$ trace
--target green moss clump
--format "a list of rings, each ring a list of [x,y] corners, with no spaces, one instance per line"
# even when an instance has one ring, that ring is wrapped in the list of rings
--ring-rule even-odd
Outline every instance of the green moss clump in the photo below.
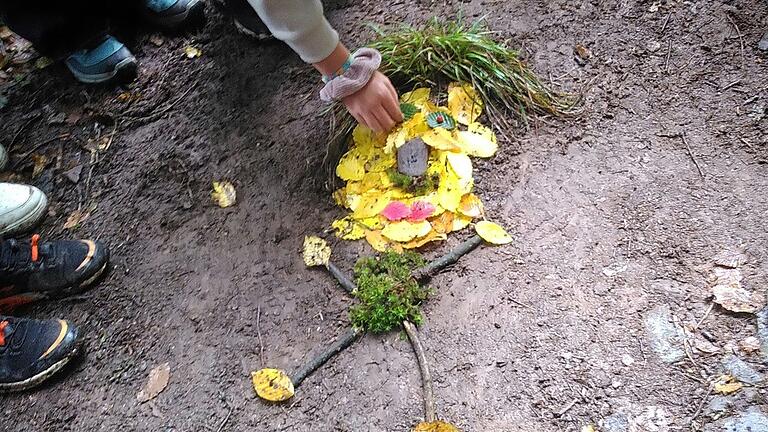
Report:
[[[417,177],[412,177],[401,173],[394,169],[388,169],[387,173],[394,186],[402,189],[417,196],[426,195],[436,190],[439,186],[440,178],[438,174],[425,175]]]
[[[425,264],[424,260],[419,254],[408,251],[402,254],[387,252],[377,257],[361,258],[354,268],[357,286],[354,296],[361,302],[350,309],[351,320],[354,326],[373,333],[379,333],[386,332],[399,327],[404,320],[408,320],[418,324],[422,319],[418,305],[429,296],[429,288],[421,287],[411,276],[411,272]]]

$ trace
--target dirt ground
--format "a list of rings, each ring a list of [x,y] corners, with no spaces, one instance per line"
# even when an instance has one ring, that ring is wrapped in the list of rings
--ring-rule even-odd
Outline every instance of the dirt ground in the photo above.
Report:
[[[744,253],[743,286],[764,293],[768,284],[768,119],[768,57],[757,50],[757,42],[768,27],[768,7],[760,0],[658,2],[553,0],[415,2],[361,1],[331,4],[328,16],[352,47],[372,37],[366,24],[416,23],[432,15],[486,17],[488,26],[521,50],[540,74],[565,89],[585,91],[585,115],[566,121],[546,119],[515,131],[493,159],[477,163],[476,188],[490,215],[510,229],[516,239],[511,247],[482,247],[432,282],[438,294],[426,304],[422,335],[433,373],[439,415],[467,431],[577,431],[590,423],[601,431],[768,430],[731,426],[733,418],[766,410],[765,359],[738,349],[738,342],[756,334],[755,315],[730,313],[710,301],[710,286],[716,257],[725,251]],[[327,126],[318,115],[318,78],[281,44],[258,44],[235,32],[230,22],[209,5],[208,25],[194,33],[165,38],[159,47],[143,34],[129,39],[141,63],[139,80],[126,89],[77,85],[58,64],[33,74],[30,84],[10,89],[8,106],[0,111],[3,145],[10,146],[17,179],[29,180],[32,164],[25,154],[33,150],[57,161],[33,181],[49,194],[52,209],[41,231],[51,237],[96,237],[111,245],[113,269],[100,285],[78,297],[22,311],[36,317],[65,317],[82,326],[88,353],[71,371],[38,391],[3,397],[0,429],[8,431],[409,431],[422,417],[420,378],[410,346],[399,334],[364,338],[308,379],[288,405],[267,405],[254,397],[249,372],[267,365],[292,370],[320,345],[345,331],[349,300],[325,273],[304,268],[299,252],[304,235],[320,233],[338,214],[319,177]],[[732,396],[717,396],[709,389],[729,355],[741,360],[761,378]],[[135,398],[152,368],[167,361],[172,369],[169,387],[150,403],[138,404]],[[209,201],[211,180],[232,179],[238,190],[238,206],[221,210]],[[347,268],[370,249],[359,243],[336,244],[336,257]],[[72,211],[93,206],[92,214],[74,230],[62,230]],[[577,64],[572,51],[578,42],[594,55],[584,67]],[[191,44],[203,50],[201,58],[185,59],[182,49]],[[426,254],[434,256],[462,239],[457,236]],[[63,174],[77,165],[84,168],[75,183]],[[93,160],[87,147],[111,141]],[[687,325],[687,341],[674,338]]]

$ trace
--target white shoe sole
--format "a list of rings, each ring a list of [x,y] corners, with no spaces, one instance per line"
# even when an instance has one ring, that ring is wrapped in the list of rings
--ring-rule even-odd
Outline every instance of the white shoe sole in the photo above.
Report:
[[[20,219],[8,225],[4,228],[0,229],[0,237],[8,235],[16,234],[28,231],[41,222],[45,215],[48,204],[47,197],[41,191],[41,197],[33,209]]]
[[[18,392],[28,390],[39,385],[54,375],[66,366],[77,353],[79,346],[75,346],[71,352],[64,358],[50,366],[49,368],[28,379],[14,383],[0,384],[0,393]]]

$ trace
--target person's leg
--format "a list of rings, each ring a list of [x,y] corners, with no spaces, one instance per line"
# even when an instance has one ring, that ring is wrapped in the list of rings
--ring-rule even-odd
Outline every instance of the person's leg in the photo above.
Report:
[[[26,185],[11,183],[0,183],[0,238],[9,236],[29,230],[41,222],[45,216],[48,202],[44,193],[35,187]]]

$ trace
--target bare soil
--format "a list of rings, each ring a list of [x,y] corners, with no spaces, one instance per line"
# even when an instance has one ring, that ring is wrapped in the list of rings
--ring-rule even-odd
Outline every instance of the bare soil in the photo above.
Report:
[[[567,121],[542,119],[512,132],[496,157],[477,163],[476,188],[492,218],[510,228],[516,240],[511,247],[482,247],[433,281],[437,295],[426,304],[422,338],[432,367],[439,415],[467,431],[575,431],[591,423],[606,431],[701,430],[732,414],[766,407],[766,389],[758,384],[730,396],[727,411],[711,412],[709,385],[726,353],[735,353],[760,373],[767,369],[758,354],[735,350],[736,343],[756,333],[754,315],[735,315],[711,305],[709,285],[715,256],[724,251],[740,251],[747,255],[743,285],[765,293],[768,281],[768,120],[768,58],[756,46],[768,24],[766,4],[759,0],[707,1],[600,1],[554,0],[411,2],[363,1],[331,4],[328,16],[352,47],[372,37],[367,24],[417,24],[430,16],[486,18],[489,27],[521,51],[541,75],[564,89],[585,92],[585,115]],[[8,93],[10,104],[0,112],[3,145],[10,145],[15,179],[37,184],[49,194],[52,210],[41,230],[47,237],[96,237],[111,245],[113,269],[101,284],[81,296],[20,311],[35,317],[66,317],[82,327],[88,354],[62,377],[36,391],[3,397],[0,429],[8,431],[409,431],[422,417],[420,377],[411,348],[401,334],[366,336],[303,383],[292,403],[270,406],[254,397],[249,372],[267,365],[289,370],[347,329],[349,300],[325,273],[304,268],[299,252],[304,235],[321,233],[338,214],[320,176],[327,127],[319,112],[317,76],[280,43],[259,44],[235,32],[231,22],[210,6],[207,26],[192,33],[163,38],[159,47],[142,34],[128,38],[141,63],[139,80],[126,89],[78,85],[59,64],[40,71]],[[676,323],[694,328],[682,358],[667,364],[656,352],[645,322],[649,312],[665,305]],[[170,386],[153,401],[140,405],[135,398],[153,366],[171,363]],[[212,180],[233,180],[239,193],[237,206],[220,210],[209,198]],[[335,257],[346,269],[370,249],[359,243],[336,243]],[[39,178],[30,181],[32,162],[25,154],[35,149],[55,160]],[[75,231],[61,228],[74,209],[96,207]],[[112,136],[110,147],[91,160],[88,141]],[[576,43],[590,48],[593,57],[581,67],[573,56]],[[191,44],[203,50],[201,58],[185,59],[182,49]],[[81,178],[73,184],[62,173],[82,164]],[[719,351],[707,353],[697,348],[704,334]],[[458,236],[426,253],[433,257],[462,239]],[[60,124],[47,119],[64,112],[71,121]],[[135,97],[126,101],[118,96],[126,90]],[[49,141],[66,132],[68,139]]]

